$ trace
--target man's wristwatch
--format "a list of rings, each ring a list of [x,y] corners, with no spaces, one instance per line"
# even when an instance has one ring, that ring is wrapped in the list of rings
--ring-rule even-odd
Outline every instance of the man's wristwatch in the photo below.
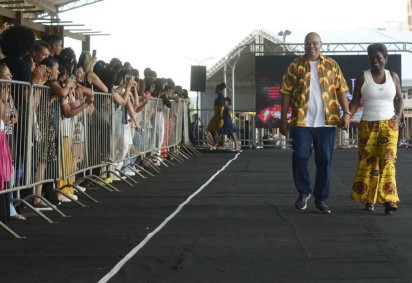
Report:
[[[351,115],[351,113],[347,111],[344,111],[343,114],[346,115],[344,114]]]

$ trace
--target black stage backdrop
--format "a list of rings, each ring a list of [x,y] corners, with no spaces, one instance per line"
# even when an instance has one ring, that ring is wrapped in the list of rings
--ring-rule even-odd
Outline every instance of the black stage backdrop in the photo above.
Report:
[[[255,58],[256,92],[256,128],[278,128],[280,124],[280,112],[281,96],[279,92],[282,77],[291,61],[298,56],[260,56]],[[347,95],[351,100],[356,78],[362,70],[366,70],[370,68],[369,60],[367,55],[334,55],[330,57],[337,61],[341,68],[349,87],[350,91]],[[395,55],[389,55],[388,62],[386,69],[394,71],[401,77],[401,55],[397,54]],[[362,114],[362,108],[360,108],[354,118],[354,127],[358,123]],[[289,111],[288,117],[291,115]]]

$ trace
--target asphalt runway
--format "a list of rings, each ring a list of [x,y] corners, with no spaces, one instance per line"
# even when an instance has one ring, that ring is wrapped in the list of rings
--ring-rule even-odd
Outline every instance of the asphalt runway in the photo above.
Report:
[[[110,192],[93,186],[86,191],[100,202],[96,204],[80,197],[80,201],[89,207],[81,208],[73,203],[58,206],[69,217],[63,218],[53,212],[44,212],[57,224],[50,224],[29,212],[25,223],[11,222],[10,227],[27,239],[16,239],[0,228],[0,282],[236,282],[412,282],[412,202],[411,181],[412,150],[398,149],[397,180],[401,202],[398,211],[385,216],[383,207],[377,206],[374,212],[365,212],[362,205],[348,198],[356,169],[357,149],[336,149],[333,157],[329,205],[333,213],[329,215],[316,213],[312,198],[306,210],[298,211],[293,207],[297,196],[291,177],[291,150],[251,149],[240,153],[209,151],[181,163],[174,161],[175,166],[164,167],[156,176],[144,179],[135,177],[138,184],[131,186],[118,181],[113,183],[121,192]],[[314,166],[312,162],[310,175],[314,176]]]

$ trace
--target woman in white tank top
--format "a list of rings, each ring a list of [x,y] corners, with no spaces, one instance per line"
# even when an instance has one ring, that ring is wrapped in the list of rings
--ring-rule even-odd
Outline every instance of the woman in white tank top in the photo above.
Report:
[[[350,111],[342,116],[341,123],[342,128],[348,128],[352,118],[363,100],[363,113],[358,132],[358,168],[352,187],[351,198],[365,204],[365,210],[373,211],[375,202],[383,204],[385,215],[397,210],[399,201],[396,179],[395,162],[396,158],[399,127],[403,122],[403,101],[401,93],[400,80],[396,73],[385,69],[388,56],[386,45],[379,43],[375,43],[368,46],[368,53],[371,69],[363,72],[357,77],[352,101],[350,103]]]

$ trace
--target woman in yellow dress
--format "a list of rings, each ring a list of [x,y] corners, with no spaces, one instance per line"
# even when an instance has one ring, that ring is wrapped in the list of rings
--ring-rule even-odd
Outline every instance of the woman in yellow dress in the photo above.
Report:
[[[217,97],[214,102],[214,114],[210,120],[208,124],[207,131],[211,134],[213,141],[212,145],[220,143],[221,144],[218,140],[218,136],[220,131],[220,129],[223,125],[223,121],[222,117],[224,108],[223,105],[224,98],[223,91],[226,87],[225,83],[221,81],[221,83],[217,85],[215,89],[215,93],[217,94]]]
[[[403,101],[400,84],[400,79],[396,73],[385,69],[388,57],[386,46],[380,43],[375,43],[368,46],[367,50],[371,68],[361,73],[356,80],[354,95],[349,107],[349,112],[345,112],[341,119],[342,128],[348,128],[350,121],[361,103],[362,97],[364,108],[358,134],[358,169],[352,187],[351,198],[365,204],[365,210],[373,211],[375,202],[383,203],[385,215],[398,210],[399,197],[396,182],[395,160],[396,161],[399,127],[403,122]]]

